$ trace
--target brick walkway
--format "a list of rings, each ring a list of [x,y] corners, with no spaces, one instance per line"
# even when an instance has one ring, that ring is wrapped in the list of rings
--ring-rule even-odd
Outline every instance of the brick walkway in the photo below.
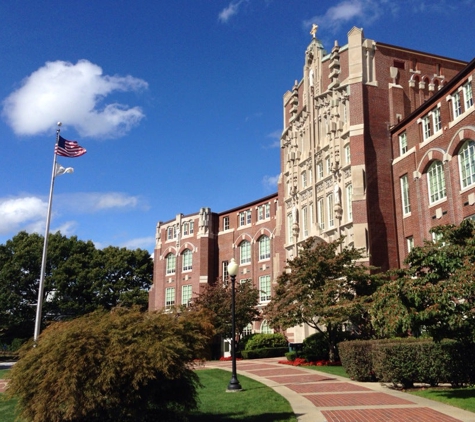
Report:
[[[237,362],[238,379],[239,373],[271,387],[289,401],[299,421],[304,422],[459,422],[475,422],[475,413],[468,412],[457,408],[390,389],[378,383],[361,383],[301,367],[291,367],[276,363],[279,359],[242,360]],[[206,363],[205,367],[211,367],[231,370],[231,362],[212,361]]]

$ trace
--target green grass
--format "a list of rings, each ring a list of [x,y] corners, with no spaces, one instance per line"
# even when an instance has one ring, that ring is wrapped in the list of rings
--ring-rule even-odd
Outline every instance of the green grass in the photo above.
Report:
[[[230,372],[218,369],[206,369],[197,371],[200,380],[204,387],[198,390],[200,403],[198,410],[193,412],[189,420],[191,422],[221,422],[234,421],[257,422],[293,422],[297,420],[288,401],[270,388],[258,382],[238,374],[238,379],[244,391],[229,393],[225,391],[231,376]]]
[[[15,409],[17,401],[14,399],[5,399],[5,395],[2,393],[0,393],[0,420],[3,422],[15,422]]]
[[[6,369],[8,370],[0,370],[0,379],[8,379],[9,377],[10,370]]]
[[[431,388],[406,391],[411,394],[426,398],[466,410],[471,412],[475,412],[475,387],[459,388],[445,388],[437,387],[435,388]]]
[[[349,378],[349,377],[345,370],[342,366],[305,366],[305,368],[311,369],[313,370],[322,372],[333,375],[340,376],[347,378]]]
[[[199,401],[199,409],[191,414],[188,422],[228,422],[232,421],[253,422],[297,422],[296,418],[289,403],[272,389],[258,382],[243,376],[237,375],[244,391],[232,393],[225,393],[232,373],[218,369],[204,369],[197,372],[203,387],[198,389]],[[14,422],[16,401],[12,399],[4,400],[4,394],[0,394],[0,422]]]

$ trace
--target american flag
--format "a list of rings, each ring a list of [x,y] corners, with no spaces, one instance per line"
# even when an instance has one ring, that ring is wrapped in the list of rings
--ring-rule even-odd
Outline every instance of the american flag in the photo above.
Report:
[[[86,153],[86,149],[78,145],[77,141],[70,141],[63,138],[60,136],[57,144],[55,147],[55,151],[56,155],[73,158],[78,157]]]

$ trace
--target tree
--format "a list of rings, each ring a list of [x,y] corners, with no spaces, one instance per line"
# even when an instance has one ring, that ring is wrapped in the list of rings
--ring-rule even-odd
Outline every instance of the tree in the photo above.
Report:
[[[109,247],[98,251],[91,241],[82,241],[73,236],[68,238],[58,232],[49,235],[47,262],[45,273],[45,297],[42,314],[43,322],[80,316],[99,308],[110,309],[118,305],[127,306],[138,303],[144,310],[147,306],[147,291],[152,282],[153,264],[148,252],[144,250],[130,250],[123,248]],[[35,316],[43,248],[43,236],[21,232],[0,246],[0,336],[9,339],[13,337],[27,338],[32,335]]]
[[[425,241],[423,247],[415,247],[408,255],[405,261],[407,268],[387,273],[389,281],[374,295],[373,319],[375,328],[380,336],[392,336],[417,335],[426,332],[436,339],[449,338],[474,341],[475,335],[475,224],[469,220],[463,220],[459,226],[449,225],[440,226],[432,230],[438,241]]]
[[[338,335],[345,323],[349,323],[358,334],[367,336],[370,329],[368,309],[372,294],[377,285],[377,277],[370,275],[368,267],[356,262],[364,257],[361,251],[352,247],[343,247],[343,238],[329,243],[323,242],[317,243],[314,237],[303,242],[297,257],[287,262],[287,266],[283,273],[278,277],[275,294],[265,310],[266,315],[272,326],[284,329],[303,324],[307,324],[323,334],[328,342],[330,360],[334,360]]]
[[[217,334],[227,338],[231,337],[232,320],[231,315],[231,283],[223,284],[219,282],[206,286],[202,293],[192,302],[192,308],[197,309],[203,309],[209,313],[212,317],[212,321]],[[236,285],[235,306],[235,321],[236,333],[238,337],[249,323],[259,319],[260,313],[257,307],[259,298],[259,292],[249,281],[244,283],[239,283]]]
[[[201,357],[213,327],[202,312],[186,312],[181,314],[140,312],[137,308],[117,308],[109,312],[97,311],[70,321],[53,323],[41,334],[35,348],[31,342],[21,348],[19,361],[13,368],[7,394],[18,399],[21,419],[30,421],[71,422],[154,421],[158,419],[167,421],[184,420],[187,412],[197,407],[196,392],[198,381],[192,365],[193,359]]]

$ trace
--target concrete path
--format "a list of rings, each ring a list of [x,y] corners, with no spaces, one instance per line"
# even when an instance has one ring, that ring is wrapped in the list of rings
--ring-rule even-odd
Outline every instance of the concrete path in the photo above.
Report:
[[[461,422],[475,422],[475,413],[466,411],[434,401],[418,397],[388,388],[378,383],[364,383],[352,381],[346,378],[326,374],[302,367],[294,367],[277,363],[283,358],[273,358],[269,359],[245,360],[236,362],[238,379],[240,374],[256,380],[272,388],[288,400],[300,422]],[[205,368],[217,368],[231,370],[231,362],[212,361],[205,364]]]

